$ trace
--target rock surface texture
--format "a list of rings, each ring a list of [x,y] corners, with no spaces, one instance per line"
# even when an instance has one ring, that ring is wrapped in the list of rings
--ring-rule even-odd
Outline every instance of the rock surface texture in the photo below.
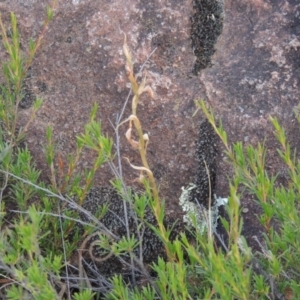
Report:
[[[146,60],[147,82],[157,95],[155,100],[143,96],[137,113],[150,138],[148,153],[149,162],[160,186],[161,197],[165,198],[168,215],[181,214],[178,202],[182,187],[195,180],[198,164],[195,156],[198,136],[198,125],[204,120],[200,114],[192,118],[195,109],[194,100],[204,98],[222,121],[231,142],[242,141],[246,144],[254,144],[267,138],[267,164],[269,172],[280,172],[279,179],[285,182],[287,172],[275,155],[277,146],[268,117],[277,116],[285,127],[294,147],[299,148],[298,129],[292,112],[300,98],[299,84],[300,72],[300,3],[295,0],[228,0],[224,2],[203,0],[192,1],[164,0],[143,1],[121,0],[67,0],[59,2],[55,17],[32,67],[31,74],[27,81],[33,93],[44,98],[44,104],[28,132],[27,144],[47,178],[48,174],[41,146],[45,143],[45,129],[47,125],[53,126],[57,139],[58,149],[63,157],[75,150],[75,136],[83,130],[93,103],[97,102],[100,107],[99,117],[102,121],[103,130],[113,137],[115,133],[109,121],[114,123],[121,110],[129,91],[124,67],[125,61],[122,52],[123,32],[127,33],[127,41],[135,61],[137,71]],[[16,11],[24,45],[30,36],[36,38],[41,28],[47,1],[19,0],[1,0],[0,7],[3,17],[7,22],[9,18],[8,11]],[[241,204],[250,210],[244,217],[245,234],[249,241],[259,228],[255,215],[258,211],[253,198],[245,195]],[[226,198],[228,191],[227,177],[231,174],[221,152],[217,160],[216,173],[216,193]],[[129,147],[124,138],[121,142],[121,152],[135,164],[139,164],[139,159]],[[106,184],[113,177],[108,167],[97,174],[96,185]],[[124,177],[129,185],[137,174],[124,162]],[[90,164],[92,153],[86,153],[80,166],[83,170]],[[25,122],[30,113],[30,108],[22,111],[21,121]],[[200,59],[203,53],[215,54],[212,58]],[[207,41],[197,41],[197,34],[201,37],[207,36]],[[127,106],[124,118],[131,113]],[[206,31],[201,26],[208,26],[212,31]],[[125,134],[126,126],[120,129],[121,134]],[[201,70],[204,62],[210,67]],[[212,41],[218,42],[213,49]],[[197,77],[192,74],[199,70]],[[147,59],[155,48],[154,53]]]

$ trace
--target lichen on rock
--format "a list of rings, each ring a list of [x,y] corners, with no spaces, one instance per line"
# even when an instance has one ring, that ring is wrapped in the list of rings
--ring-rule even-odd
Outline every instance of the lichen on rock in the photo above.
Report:
[[[209,197],[212,205],[214,200],[213,198],[215,187],[216,179],[217,157],[218,151],[217,144],[219,139],[212,126],[207,119],[201,123],[199,129],[199,134],[196,143],[196,151],[195,155],[197,163],[195,180],[194,181],[196,188],[191,190],[190,195],[190,201],[196,204],[199,202],[202,206],[208,207],[209,201]]]
[[[186,189],[182,186],[182,193],[180,198],[179,203],[184,213],[183,220],[188,227],[197,229],[200,234],[204,233],[206,229],[210,228],[210,232],[215,232],[217,228],[218,224],[219,214],[219,207],[226,204],[229,200],[227,198],[223,198],[217,197],[214,193],[214,204],[210,207],[207,208],[202,205],[203,204],[191,202],[190,199],[191,192],[198,187],[191,183]]]
[[[182,193],[179,200],[179,203],[184,213],[183,220],[189,227],[197,227],[201,234],[209,226],[214,231],[217,226],[217,222],[219,215],[219,206],[224,205],[226,201],[226,199],[216,197],[215,192],[216,175],[217,157],[218,151],[217,147],[218,137],[209,121],[206,119],[199,125],[199,134],[196,143],[196,152],[195,154],[197,162],[195,181],[186,188],[182,188]],[[211,224],[209,224],[209,219],[211,220]]]
[[[214,47],[217,41],[217,39],[221,33],[223,28],[224,9],[223,0],[194,0],[193,3],[194,14],[191,18],[191,32],[192,46],[195,54],[197,58],[194,66],[193,73],[197,75],[199,71],[208,67],[211,65],[211,57],[215,51]]]

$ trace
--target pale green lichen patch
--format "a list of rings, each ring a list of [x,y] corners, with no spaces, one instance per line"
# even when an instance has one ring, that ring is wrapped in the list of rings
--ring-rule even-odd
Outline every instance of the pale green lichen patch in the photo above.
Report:
[[[215,200],[213,205],[208,209],[203,206],[200,202],[195,199],[195,203],[190,201],[190,192],[198,187],[192,183],[186,188],[182,187],[182,193],[179,200],[179,203],[184,213],[183,220],[189,227],[196,227],[199,231],[202,234],[208,226],[208,224],[210,229],[211,227],[211,232],[214,232],[216,229],[219,216],[219,207],[226,204],[229,200],[226,198],[221,198],[214,195]]]

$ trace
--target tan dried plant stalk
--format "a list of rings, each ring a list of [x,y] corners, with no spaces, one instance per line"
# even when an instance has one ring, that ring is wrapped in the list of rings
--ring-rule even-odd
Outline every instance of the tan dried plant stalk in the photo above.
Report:
[[[143,133],[142,126],[137,114],[137,108],[141,94],[147,92],[151,98],[154,98],[154,94],[150,86],[146,86],[146,77],[144,77],[140,85],[137,83],[136,76],[134,75],[132,58],[126,41],[126,35],[125,35],[123,47],[123,51],[126,58],[126,63],[125,67],[130,84],[131,82],[132,91],[134,95],[132,99],[132,114],[123,122],[120,125],[126,122],[129,122],[129,127],[126,133],[127,140],[134,149],[138,150],[142,161],[142,166],[133,166],[127,157],[126,159],[132,168],[140,171],[140,177],[136,180],[144,184],[146,179],[148,179],[150,186],[153,199],[153,203],[152,208],[154,212],[165,247],[169,260],[173,260],[174,256],[170,252],[168,246],[170,243],[167,231],[163,223],[162,217],[162,209],[154,176],[148,164],[146,155],[147,153],[147,148],[149,141],[149,136]],[[138,135],[138,141],[133,139],[132,135],[133,125]]]

